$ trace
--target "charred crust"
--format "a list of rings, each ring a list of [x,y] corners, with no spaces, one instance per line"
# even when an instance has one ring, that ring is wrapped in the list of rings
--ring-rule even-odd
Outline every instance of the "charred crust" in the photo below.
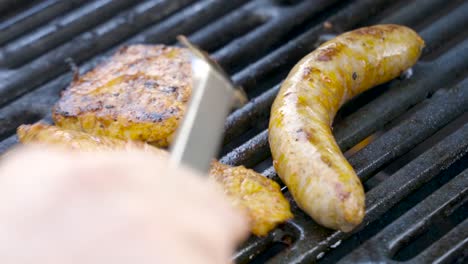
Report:
[[[118,49],[117,54],[121,54],[126,52],[129,48],[129,45],[124,45],[122,46]]]
[[[322,161],[323,162],[329,167],[331,168],[333,163],[332,163],[331,159],[327,156],[321,155],[321,157],[320,157]]]
[[[145,88],[149,88],[151,89],[156,87],[159,86],[158,82],[153,80],[149,80],[144,82],[144,86]]]
[[[303,73],[303,78],[307,80],[309,80],[311,79],[313,74],[317,74],[321,73],[321,70],[317,68],[309,67],[305,67]]]
[[[310,131],[306,131],[306,135],[309,142],[314,145],[318,145],[320,142],[319,138],[316,137],[316,133],[314,133]]]
[[[62,104],[58,103],[52,109],[52,113],[54,117],[64,117],[66,118],[71,117],[75,117],[76,115],[75,111],[71,110],[67,107],[62,107]]]
[[[297,141],[301,140],[302,141],[307,141],[314,145],[316,145],[320,143],[320,140],[314,135],[316,134],[311,131],[305,130],[301,128],[296,131],[297,137]]]
[[[154,123],[159,123],[165,121],[179,112],[178,108],[171,107],[163,112],[162,113],[158,112],[147,112],[143,113],[140,115],[136,116],[137,121],[148,121]]]
[[[333,48],[326,48],[328,49],[324,49],[317,57],[317,60],[320,61],[328,61],[332,60],[332,57],[336,54],[336,50]]]
[[[55,115],[59,115],[65,117],[70,117],[72,116],[70,112],[66,111],[59,107],[57,107],[53,109],[53,111]]]
[[[318,61],[322,61],[323,62],[332,60],[342,49],[343,45],[339,43],[333,43],[333,45],[329,45],[329,46],[319,51],[319,55],[318,53],[316,60]]]
[[[186,108],[182,101],[188,101],[191,93],[190,81],[192,77],[190,69],[189,52],[183,49],[160,45],[131,45],[129,46],[121,46],[115,54],[76,80],[65,90],[61,91],[61,98],[53,110],[53,118],[57,123],[61,122],[78,123],[82,117],[102,120],[104,127],[113,122],[124,123],[120,125],[131,128],[135,123],[143,123],[148,126],[171,128],[177,125],[182,118]],[[165,137],[165,133],[160,133],[154,137]],[[99,128],[99,124],[95,123],[96,128]],[[163,138],[161,142],[167,142]]]
[[[356,34],[363,35],[374,35],[372,36],[382,35],[383,33],[384,32],[380,29],[372,27],[365,27],[358,29],[354,31]]]
[[[80,107],[81,112],[87,112],[92,111],[90,112],[98,111],[103,109],[103,102],[100,100],[94,103],[87,104],[86,106],[82,107]]]
[[[385,25],[383,26],[378,26],[380,27],[375,26],[371,27],[365,27],[358,29],[354,31],[353,32],[360,35],[367,35],[376,36],[380,38],[383,38],[383,35],[388,32],[391,32],[398,29],[400,27],[396,25]]]
[[[166,86],[168,87],[162,87],[160,90],[163,92],[171,94],[169,93],[175,93],[178,89],[178,87],[172,86]]]
[[[167,112],[172,115],[178,113],[179,111],[179,109],[177,108],[171,107]]]
[[[297,138],[296,136],[295,141],[299,141],[300,140],[305,141],[307,140],[307,136],[302,128],[297,130],[296,129]]]

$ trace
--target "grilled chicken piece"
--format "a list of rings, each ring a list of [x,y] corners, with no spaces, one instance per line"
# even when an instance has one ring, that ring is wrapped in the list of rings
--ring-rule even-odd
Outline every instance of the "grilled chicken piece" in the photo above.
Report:
[[[288,202],[281,193],[279,185],[275,182],[253,171],[242,166],[236,167],[229,167],[214,160],[210,175],[221,185],[235,207],[246,211],[250,219],[251,229],[252,233],[259,236],[265,235],[277,225],[289,219],[293,216],[290,210],[290,206]],[[142,142],[136,142],[128,141],[101,136],[94,136],[84,132],[64,129],[55,126],[51,126],[44,124],[38,123],[33,125],[23,125],[19,127],[17,132],[19,139],[22,143],[42,143],[61,146],[77,151],[122,150],[136,147],[159,155],[167,155],[166,151],[150,146]]]
[[[211,168],[210,175],[215,178],[217,182],[221,184],[225,192],[230,199],[233,205],[246,210],[251,221],[251,232],[257,235],[265,235],[277,225],[293,217],[290,209],[290,205],[281,192],[280,187],[276,182],[263,176],[252,170],[241,166],[231,167],[216,161],[214,161]]]
[[[185,113],[187,102],[191,94],[192,84],[192,75],[188,49],[159,45],[133,45],[122,48],[106,62],[98,66],[93,70],[75,79],[67,89],[63,92],[62,97],[53,109],[53,118],[56,124],[63,128],[89,132],[95,135],[104,135],[122,139],[140,140],[159,147],[166,147],[170,143],[182,117]]]

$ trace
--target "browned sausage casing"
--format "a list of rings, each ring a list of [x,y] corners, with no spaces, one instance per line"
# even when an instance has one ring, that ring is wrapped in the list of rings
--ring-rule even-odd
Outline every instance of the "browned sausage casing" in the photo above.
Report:
[[[276,171],[288,187],[299,206],[317,222],[327,227],[347,232],[362,222],[365,210],[365,195],[360,181],[353,169],[343,156],[332,134],[331,125],[338,109],[349,99],[376,85],[386,82],[398,76],[405,70],[416,63],[424,46],[423,40],[412,30],[406,27],[397,25],[378,25],[358,29],[341,35],[325,43],[304,58],[293,68],[284,82],[272,107],[269,128],[269,141]]]

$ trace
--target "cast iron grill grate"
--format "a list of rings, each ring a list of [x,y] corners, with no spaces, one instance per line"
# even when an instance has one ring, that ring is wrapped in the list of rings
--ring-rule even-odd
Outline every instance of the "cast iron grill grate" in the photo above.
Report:
[[[342,108],[334,125],[334,133],[340,146],[363,181],[367,192],[367,214],[364,223],[351,234],[321,228],[297,208],[292,201],[295,218],[263,238],[251,237],[234,256],[237,262],[307,263],[313,261],[326,263],[367,261],[374,262],[463,262],[468,256],[467,198],[468,194],[468,114],[468,30],[463,29],[468,23],[468,5],[467,1],[417,0],[408,1],[372,0],[338,1],[310,0],[283,1],[277,0],[179,0],[126,1],[120,0],[37,0],[33,1],[1,1],[0,8],[0,149],[3,153],[18,141],[14,135],[17,125],[50,119],[49,110],[72,78],[67,61],[71,57],[84,73],[121,45],[135,43],[157,43],[174,44],[176,34],[185,34],[194,42],[211,53],[232,76],[233,80],[244,87],[251,101],[230,115],[226,123],[224,147],[220,159],[227,164],[243,164],[279,181],[272,167],[267,138],[269,110],[282,80],[297,61],[330,36],[361,26],[382,23],[405,24],[417,30],[428,44],[421,60],[413,69],[412,77],[398,79],[367,92]],[[290,198],[285,186],[284,193]],[[368,144],[360,144],[364,139]]]

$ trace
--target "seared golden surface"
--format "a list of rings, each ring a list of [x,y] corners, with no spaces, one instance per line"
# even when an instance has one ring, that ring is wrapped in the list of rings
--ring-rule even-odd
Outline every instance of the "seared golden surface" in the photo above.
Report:
[[[37,123],[33,125],[21,125],[17,130],[18,139],[23,143],[43,143],[66,147],[68,149],[84,151],[107,151],[124,149],[137,148],[151,151],[156,150],[161,153],[163,153],[163,151],[148,145],[142,142],[132,141],[127,141],[106,137],[98,136],[94,136],[90,134],[78,131],[63,129],[58,127],[40,123]]]
[[[254,171],[243,166],[231,167],[218,162],[213,162],[210,173],[221,185],[235,207],[247,210],[251,223],[251,232],[257,235],[265,235],[277,225],[293,217],[290,209],[290,205],[281,192],[280,187],[277,183],[259,174]]]
[[[236,167],[229,167],[214,160],[210,174],[222,187],[235,207],[246,211],[250,219],[251,231],[256,235],[265,235],[278,224],[292,218],[292,214],[288,202],[281,193],[279,185],[275,182],[253,171],[242,166]],[[158,155],[167,155],[166,151],[158,149],[141,142],[133,142],[110,138],[102,136],[94,136],[84,132],[70,130],[38,123],[33,125],[23,125],[19,127],[17,133],[19,138],[22,143],[40,143],[56,145],[79,151],[120,150],[135,147],[148,151],[153,152]]]
[[[71,85],[63,92],[62,97],[53,110],[53,117],[56,124],[60,127],[89,132],[96,135],[104,135],[122,139],[141,140],[160,147],[168,146],[178,125],[186,110],[186,104],[191,94],[192,82],[191,64],[189,58],[189,52],[185,49],[160,45],[132,45],[121,49],[106,62],[73,81]]]
[[[327,227],[344,231],[349,231],[362,222],[365,210],[365,198],[364,191],[359,179],[353,169],[342,154],[332,134],[331,127],[336,112],[346,101],[372,87],[390,80],[400,75],[403,71],[416,63],[424,45],[423,40],[412,30],[404,26],[392,25],[378,25],[359,29],[341,35],[325,43],[297,63],[283,83],[279,93],[272,107],[269,128],[269,141],[276,171],[288,187],[299,206],[317,222]]]

